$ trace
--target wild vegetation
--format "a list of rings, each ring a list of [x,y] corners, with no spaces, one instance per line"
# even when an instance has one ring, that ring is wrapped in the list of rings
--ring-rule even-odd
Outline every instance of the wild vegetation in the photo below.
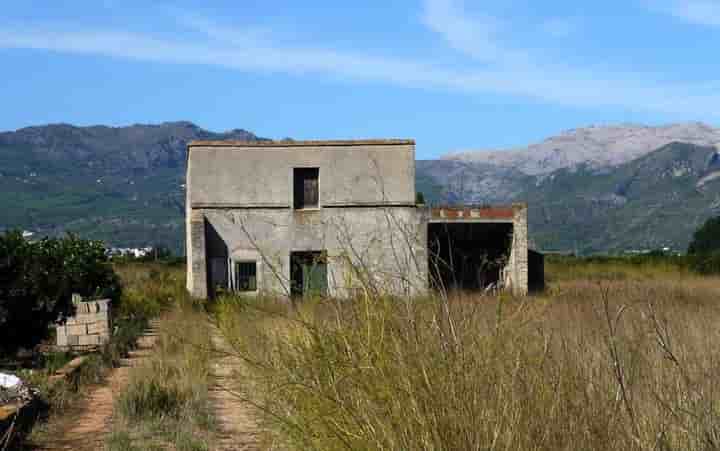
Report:
[[[545,295],[524,299],[502,296],[492,297],[455,293],[444,299],[359,298],[351,302],[315,299],[300,303],[296,308],[274,300],[225,298],[214,311],[236,354],[244,359],[247,370],[238,376],[248,388],[242,395],[263,420],[272,449],[534,449],[538,450],[579,449],[717,449],[720,445],[720,393],[715,382],[720,375],[720,333],[715,325],[720,318],[720,280],[677,269],[672,263],[639,265],[589,262],[551,261],[547,265],[550,287]]]
[[[156,263],[135,263],[116,266],[124,290],[118,306],[120,326],[109,346],[90,360],[75,380],[40,390],[57,414],[77,401],[77,387],[102,381],[103,373],[125,354],[149,317],[161,315],[160,340],[145,364],[132,370],[129,382],[115,405],[116,419],[107,445],[111,449],[213,449],[217,430],[210,395],[214,354],[210,338],[213,321],[220,328],[234,357],[243,360],[232,391],[262,421],[264,445],[270,449],[554,449],[710,450],[720,447],[720,390],[715,382],[720,376],[720,331],[715,327],[720,317],[720,277],[698,273],[696,256],[683,257],[655,254],[635,257],[553,258],[546,259],[547,292],[528,298],[457,293],[414,300],[367,296],[351,300],[307,299],[293,304],[277,299],[226,296],[209,304],[189,300],[184,287],[184,267]],[[48,354],[43,365],[47,372],[68,360],[69,354]],[[50,443],[53,431],[40,428],[32,438]],[[43,371],[23,375],[42,388]]]
[[[117,420],[108,444],[111,450],[150,449],[154,446],[163,449],[169,443],[179,450],[208,450],[214,420],[209,403],[211,348],[207,318],[191,305],[186,304],[170,313],[163,319],[159,340],[149,358],[139,367],[132,370],[128,385],[116,403]]]
[[[0,357],[9,355],[21,348],[31,348],[47,338],[52,323],[73,312],[71,297],[73,293],[92,298],[110,298],[117,301],[120,295],[120,282],[108,261],[101,242],[80,239],[73,235],[58,239],[48,238],[32,242],[25,239],[19,231],[0,234],[0,329],[2,333],[0,343]]]
[[[38,418],[28,436],[21,434],[16,437],[16,445],[40,446],[53,445],[62,429],[72,424],[72,419],[82,404],[83,396],[91,386],[104,383],[109,372],[121,362],[136,345],[137,337],[146,329],[148,320],[175,304],[178,292],[184,296],[182,267],[170,268],[160,264],[114,266],[110,268],[115,276],[111,280],[118,280],[123,289],[122,294],[114,304],[114,328],[110,341],[95,352],[87,354],[81,367],[68,378],[54,381],[49,378],[56,370],[76,356],[74,352],[37,352],[31,362],[23,364],[29,368],[16,368],[11,371],[17,373],[24,382],[36,390],[38,398],[36,405]]]

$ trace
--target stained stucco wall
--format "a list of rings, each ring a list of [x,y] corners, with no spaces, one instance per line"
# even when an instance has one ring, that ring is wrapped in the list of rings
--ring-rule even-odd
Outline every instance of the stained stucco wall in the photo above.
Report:
[[[290,207],[292,203],[292,171],[294,167],[319,167],[319,182],[320,204],[324,206],[373,205],[380,203],[399,205],[412,205],[415,201],[415,168],[413,144],[374,145],[310,145],[296,146],[277,144],[272,146],[192,146],[189,156],[188,185],[189,204],[197,208],[206,206],[251,207]]]
[[[280,209],[201,209],[194,212],[197,216],[202,216],[227,245],[229,257],[234,261],[253,260],[258,261],[258,284],[263,290],[280,294],[288,294],[290,271],[290,251],[303,251],[326,250],[328,257],[328,289],[331,296],[345,297],[355,290],[372,287],[388,292],[413,295],[423,293],[427,288],[426,226],[421,220],[416,207],[357,208],[328,208],[315,211],[299,211]],[[205,264],[204,260],[192,263],[196,279],[191,292],[197,296],[205,296],[206,279],[199,275]]]

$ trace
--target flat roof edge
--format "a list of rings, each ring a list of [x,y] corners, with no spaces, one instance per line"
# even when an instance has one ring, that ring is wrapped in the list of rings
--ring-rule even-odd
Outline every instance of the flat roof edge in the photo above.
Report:
[[[462,205],[456,206],[434,206],[430,207],[430,214],[431,222],[478,220],[500,220],[513,221],[516,213],[527,209],[527,205],[523,203],[513,203],[508,205],[482,206],[466,206]]]
[[[313,140],[291,141],[248,141],[226,140],[197,140],[191,141],[187,144],[188,148],[193,147],[329,147],[373,145],[415,145],[415,139],[364,139],[360,140]]]

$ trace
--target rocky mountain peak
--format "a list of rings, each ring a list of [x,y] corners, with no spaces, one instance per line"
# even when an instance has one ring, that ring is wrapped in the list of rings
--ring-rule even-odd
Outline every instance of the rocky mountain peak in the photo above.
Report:
[[[647,126],[634,124],[598,125],[568,130],[535,144],[522,148],[499,150],[469,150],[444,155],[442,159],[488,164],[505,168],[512,168],[529,175],[541,175],[565,168],[571,168],[583,164],[596,168],[613,167],[636,159],[672,142],[682,142],[702,146],[713,146],[720,145],[720,129],[701,122],[686,122],[659,126]]]

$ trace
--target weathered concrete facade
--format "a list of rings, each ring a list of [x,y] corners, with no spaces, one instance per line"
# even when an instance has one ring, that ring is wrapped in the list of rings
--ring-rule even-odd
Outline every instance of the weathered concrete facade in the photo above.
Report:
[[[187,223],[188,288],[193,296],[208,297],[221,288],[253,294],[263,291],[287,295],[295,293],[297,287],[321,287],[323,294],[345,298],[360,290],[412,295],[424,293],[429,287],[428,225],[432,223],[465,221],[510,223],[513,230],[511,250],[506,265],[507,284],[520,293],[527,293],[527,209],[521,205],[510,207],[510,214],[496,219],[483,216],[486,210],[477,209],[466,218],[444,217],[444,212],[415,205],[415,165],[414,142],[410,140],[239,142],[221,141],[191,142],[188,147],[186,219]]]

